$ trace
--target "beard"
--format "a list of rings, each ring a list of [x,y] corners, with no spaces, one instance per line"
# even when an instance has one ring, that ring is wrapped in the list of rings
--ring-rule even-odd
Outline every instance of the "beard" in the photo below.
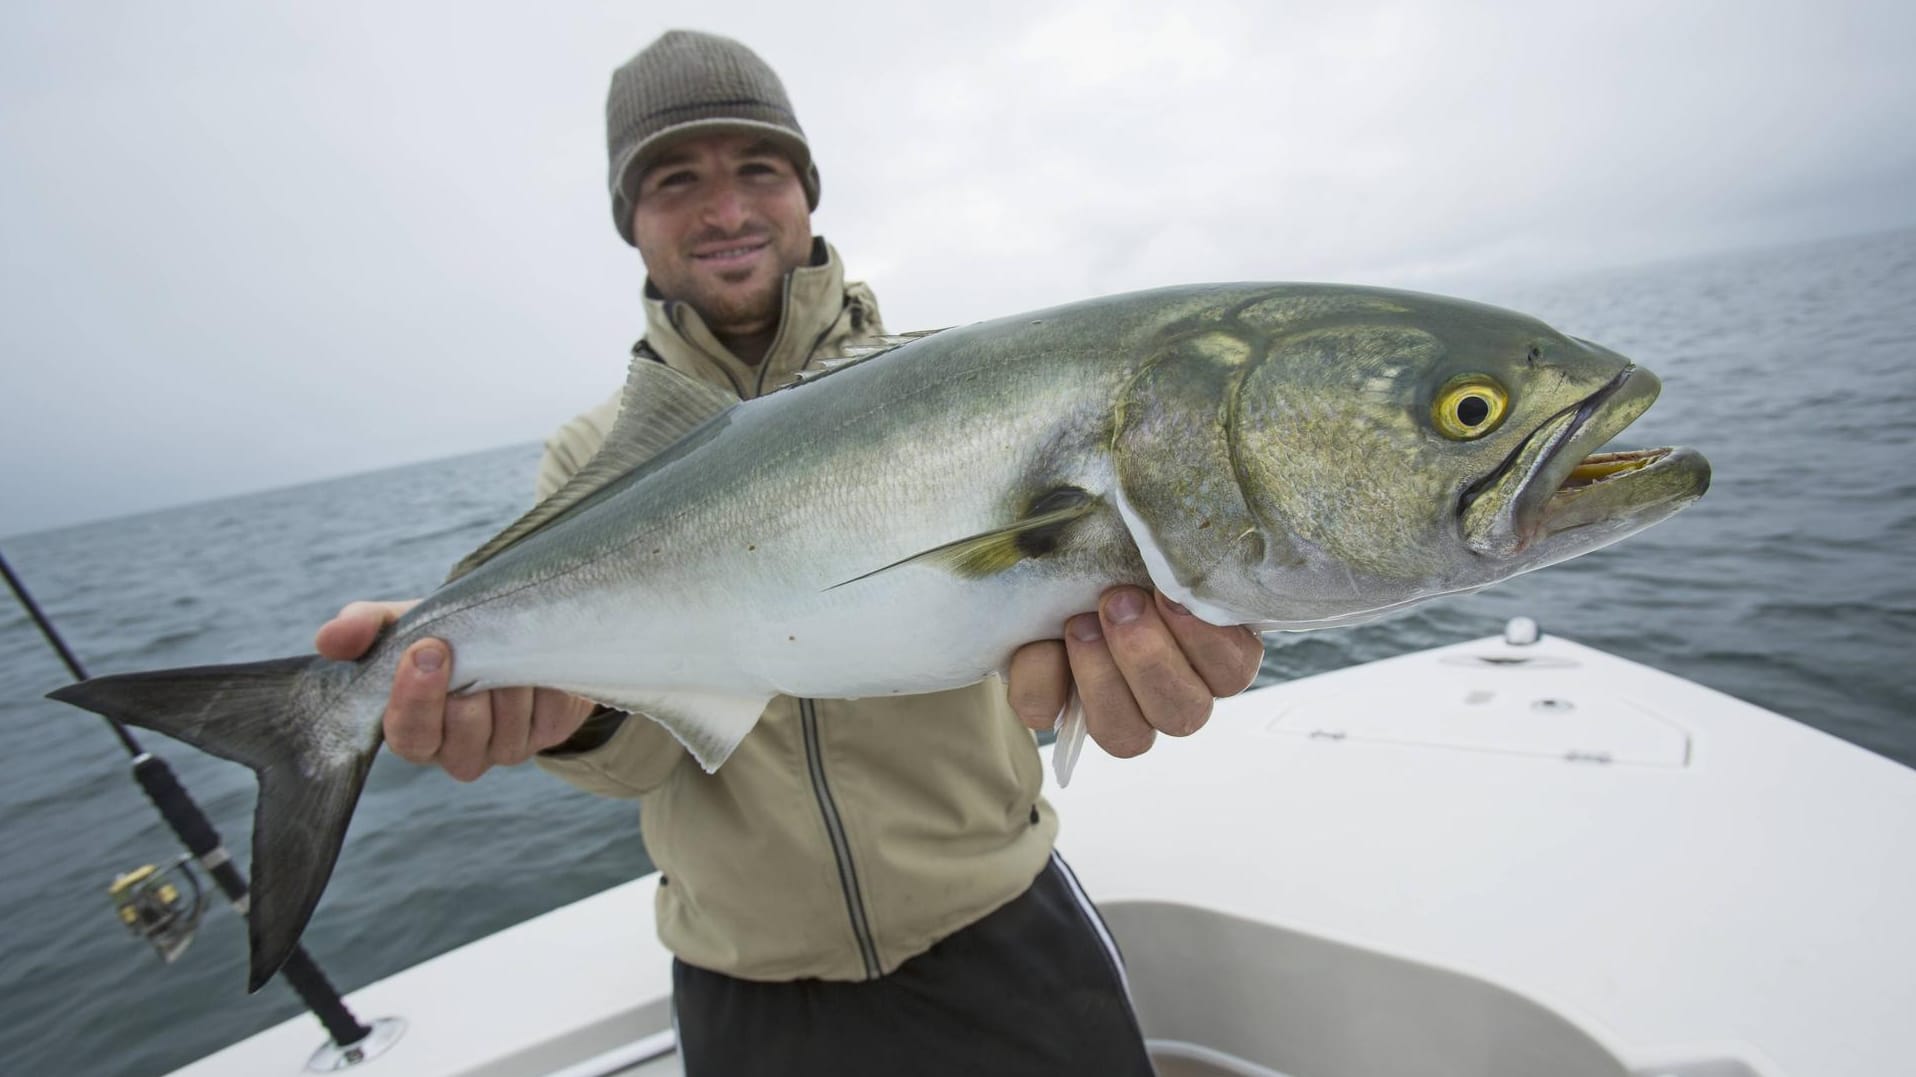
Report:
[[[775,274],[752,280],[761,271],[754,269],[717,275],[717,283],[702,281],[683,297],[712,326],[748,324],[764,321],[776,323],[781,313],[785,277],[791,267],[784,267]]]

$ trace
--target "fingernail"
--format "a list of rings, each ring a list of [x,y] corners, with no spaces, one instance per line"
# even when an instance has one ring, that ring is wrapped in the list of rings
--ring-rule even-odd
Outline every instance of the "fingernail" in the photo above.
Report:
[[[416,651],[414,655],[414,663],[416,668],[422,672],[429,673],[437,672],[443,665],[445,655],[438,647],[428,646]]]
[[[1081,642],[1095,642],[1102,638],[1098,617],[1094,614],[1075,615],[1068,623],[1068,628],[1074,638]]]
[[[1115,624],[1128,624],[1137,619],[1143,613],[1143,602],[1140,594],[1132,590],[1122,590],[1114,594],[1105,604],[1105,615]]]
[[[1172,599],[1165,597],[1162,603],[1173,613],[1184,616],[1191,616],[1190,612],[1185,606]]]

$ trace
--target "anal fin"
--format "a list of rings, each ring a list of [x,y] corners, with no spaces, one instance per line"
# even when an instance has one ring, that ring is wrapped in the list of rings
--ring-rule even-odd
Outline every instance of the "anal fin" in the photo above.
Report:
[[[651,718],[669,731],[687,749],[708,773],[715,772],[756,724],[772,697],[735,695],[711,691],[683,690],[608,691],[582,688],[575,693],[606,706]]]

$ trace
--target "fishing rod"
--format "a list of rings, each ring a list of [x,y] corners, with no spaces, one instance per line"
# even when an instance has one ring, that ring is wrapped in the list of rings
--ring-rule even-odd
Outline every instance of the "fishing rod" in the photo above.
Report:
[[[124,723],[103,715],[131,758],[134,778],[191,855],[213,878],[234,908],[244,917],[249,907],[248,888],[214,827],[163,760],[145,751]],[[279,973],[325,1028],[331,1040],[308,1066],[313,1069],[325,1055],[347,1066],[371,1057],[397,1038],[404,1026],[398,1019],[378,1019],[372,1027],[362,1023],[349,1011],[337,990],[304,948],[297,945]],[[183,917],[174,913],[178,893],[163,882],[163,874],[149,867],[116,879],[113,892],[127,926],[147,936],[168,962],[182,952],[198,919],[198,882],[187,872],[194,895],[192,911]],[[88,680],[86,671],[2,555],[0,571],[17,600],[76,680]]]

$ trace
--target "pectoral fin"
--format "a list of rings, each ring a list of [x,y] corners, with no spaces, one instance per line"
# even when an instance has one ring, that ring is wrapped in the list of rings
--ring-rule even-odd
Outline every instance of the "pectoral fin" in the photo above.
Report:
[[[842,587],[908,564],[936,565],[966,579],[982,579],[1008,570],[1027,559],[1045,556],[1056,549],[1071,526],[1092,513],[1100,505],[1097,496],[1077,487],[1058,487],[1035,499],[1018,521],[1010,526],[969,536],[902,559],[833,586]]]

